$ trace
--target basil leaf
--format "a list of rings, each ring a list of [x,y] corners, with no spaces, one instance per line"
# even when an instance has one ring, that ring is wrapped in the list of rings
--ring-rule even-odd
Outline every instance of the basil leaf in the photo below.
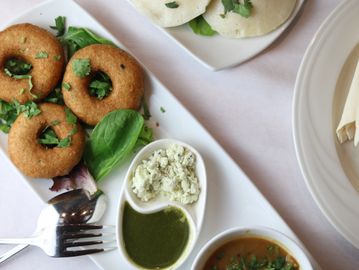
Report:
[[[113,42],[107,39],[101,37],[97,35],[93,32],[86,28],[82,28],[70,26],[67,31],[64,35],[60,37],[60,41],[67,46],[68,57],[71,57],[77,50],[93,44],[107,44],[115,46]]]
[[[215,32],[208,23],[203,17],[202,15],[199,16],[193,19],[189,22],[189,26],[190,26],[193,32],[199,35],[208,36],[212,36],[216,34],[216,30]]]
[[[153,139],[153,130],[145,125],[143,125],[143,127],[136,143],[136,148],[144,146],[151,142]]]
[[[109,113],[96,125],[85,146],[84,157],[85,162],[96,181],[103,179],[111,170],[117,166],[132,152],[141,133],[144,125],[144,120],[140,113],[133,110],[129,110],[117,110]]]

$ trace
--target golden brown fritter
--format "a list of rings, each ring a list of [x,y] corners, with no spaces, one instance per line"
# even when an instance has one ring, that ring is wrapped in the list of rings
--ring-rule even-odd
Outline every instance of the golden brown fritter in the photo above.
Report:
[[[74,54],[67,65],[63,81],[63,83],[70,84],[71,87],[69,91],[63,87],[62,91],[65,103],[81,120],[90,125],[95,125],[108,113],[117,109],[139,109],[144,91],[144,74],[142,69],[135,59],[123,50],[110,45],[94,44],[81,49]],[[89,84],[95,73],[100,71],[106,73],[110,78],[112,82],[112,90],[109,95],[102,100],[98,100],[96,97],[89,95]],[[90,59],[91,73],[83,78],[76,75],[73,69],[73,62],[77,59]]]
[[[16,99],[22,104],[29,100],[33,100],[37,101],[42,99],[48,95],[56,86],[61,79],[64,67],[64,51],[59,41],[49,32],[37,26],[27,23],[14,25],[9,27],[0,33],[0,99],[10,102]],[[32,81],[33,87],[31,91],[34,95],[29,94],[29,84],[28,79],[15,79],[5,74],[4,69],[5,65],[8,60],[14,58],[22,60],[32,65],[32,69],[29,73],[32,77]],[[39,54],[43,57],[47,54],[46,58],[37,58]]]
[[[31,118],[27,118],[23,113],[18,116],[11,129],[8,138],[8,150],[10,158],[19,170],[28,176],[36,178],[51,178],[68,174],[71,170],[80,160],[82,156],[85,144],[85,135],[83,130],[79,124],[77,124],[77,131],[71,138],[71,142],[70,146],[61,148],[60,147],[48,148],[38,142],[38,139],[43,130],[56,120],[60,122],[56,125],[52,126],[52,128],[60,140],[66,138],[73,129],[74,126],[66,121],[65,107],[63,106],[50,103],[44,103],[39,106],[41,113]]]

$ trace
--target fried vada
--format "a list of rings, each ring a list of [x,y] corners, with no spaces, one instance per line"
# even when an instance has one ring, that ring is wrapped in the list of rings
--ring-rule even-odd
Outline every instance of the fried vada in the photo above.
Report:
[[[67,175],[71,170],[80,160],[82,156],[85,144],[85,135],[83,130],[79,124],[69,123],[67,119],[64,106],[50,103],[44,103],[39,106],[41,113],[31,118],[26,117],[24,113],[20,114],[14,123],[9,133],[8,140],[8,150],[10,158],[17,168],[21,170],[25,175],[36,178],[52,178],[56,176],[60,176]],[[71,134],[70,143],[67,147],[57,147],[49,148],[39,143],[39,138],[42,132],[50,126],[53,130],[59,139],[63,139],[67,137]]]
[[[15,99],[22,103],[31,100],[39,101],[48,95],[56,86],[62,77],[64,66],[64,50],[58,39],[49,32],[39,27],[28,23],[12,25],[0,33],[0,99],[10,102]],[[19,77],[13,76],[6,70],[6,66],[9,60],[15,60],[19,60],[31,65],[31,69],[25,76]]]
[[[144,72],[140,66],[134,58],[124,51],[111,45],[95,44],[86,47],[77,51],[72,57],[66,67],[65,74],[64,74],[62,91],[65,104],[84,122],[90,125],[95,125],[108,113],[117,109],[139,109],[144,91]],[[112,89],[108,95],[100,100],[96,97],[89,94],[89,84],[97,72],[102,72],[108,75],[112,84]],[[79,67],[75,64],[80,61],[89,63],[90,67],[82,74],[78,72]]]

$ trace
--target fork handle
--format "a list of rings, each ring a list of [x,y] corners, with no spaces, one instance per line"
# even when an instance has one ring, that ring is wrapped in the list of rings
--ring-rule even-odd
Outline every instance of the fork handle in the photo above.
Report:
[[[0,256],[0,264],[4,262],[21,251],[30,245],[27,244],[20,244],[18,245],[1,255]]]
[[[0,238],[0,244],[22,244],[31,245],[35,245],[35,239],[33,238]]]

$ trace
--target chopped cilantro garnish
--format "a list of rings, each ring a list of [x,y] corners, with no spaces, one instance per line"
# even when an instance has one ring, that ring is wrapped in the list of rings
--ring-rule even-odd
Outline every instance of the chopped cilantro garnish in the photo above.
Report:
[[[58,37],[63,35],[65,32],[65,22],[66,18],[63,16],[59,16],[55,18],[55,26],[50,26],[50,28],[56,30],[57,32],[56,36]]]
[[[251,0],[243,0],[243,3],[241,2],[242,0],[221,0],[224,7],[224,14],[220,15],[223,17],[221,18],[224,18],[227,12],[233,12],[238,14],[246,18],[247,18],[251,15],[253,7]]]
[[[174,8],[178,8],[179,6],[179,4],[175,1],[171,2],[165,4],[166,6],[167,7],[173,9]]]
[[[152,116],[149,110],[148,105],[144,96],[142,99],[143,116],[143,117],[145,120],[149,120],[151,117]]]
[[[102,72],[97,72],[93,78],[89,85],[89,91],[91,96],[95,96],[97,99],[101,100],[105,97],[109,95],[109,94],[112,90],[112,83],[110,78],[106,73]]]
[[[28,75],[18,75],[12,74],[6,67],[4,70],[5,72],[8,76],[13,78],[17,80],[20,79],[28,79],[28,82],[29,86],[28,90],[30,94],[33,98],[37,99],[38,97],[37,95],[31,92],[31,91],[33,87],[32,80],[32,76],[27,74]]]
[[[14,75],[23,75],[27,74],[31,70],[32,66],[33,65],[29,64],[22,60],[13,58],[15,59],[10,59],[5,63],[4,70],[8,76],[12,77]]]
[[[67,123],[72,124],[74,124],[74,126],[77,122],[77,118],[72,112],[69,108],[66,107],[65,109],[66,119]]]
[[[167,112],[166,111],[163,107],[160,107],[160,111],[163,113]]]
[[[53,55],[53,60],[58,61],[61,59],[61,55],[55,55],[54,57]]]
[[[72,137],[77,131],[77,117],[72,113],[70,109],[66,107],[65,110],[66,118],[66,122],[73,125],[73,127],[66,137],[60,140],[57,136],[56,134],[51,127],[52,127],[59,124],[60,122],[61,121],[57,120],[52,121],[50,125],[46,127],[40,136],[38,140],[39,143],[44,145],[47,147],[57,147],[62,148],[67,147],[71,145]]]
[[[91,70],[90,59],[86,58],[84,59],[74,59],[73,63],[72,64],[72,68],[75,75],[82,78],[87,76],[90,74]]]
[[[45,51],[41,51],[37,53],[35,57],[35,59],[43,59],[48,58],[48,53]]]
[[[71,85],[69,83],[65,82],[63,84],[62,82],[62,87],[68,91],[71,89]]]
[[[47,102],[63,105],[64,103],[62,94],[61,89],[60,87],[56,87],[45,99],[44,101]]]

